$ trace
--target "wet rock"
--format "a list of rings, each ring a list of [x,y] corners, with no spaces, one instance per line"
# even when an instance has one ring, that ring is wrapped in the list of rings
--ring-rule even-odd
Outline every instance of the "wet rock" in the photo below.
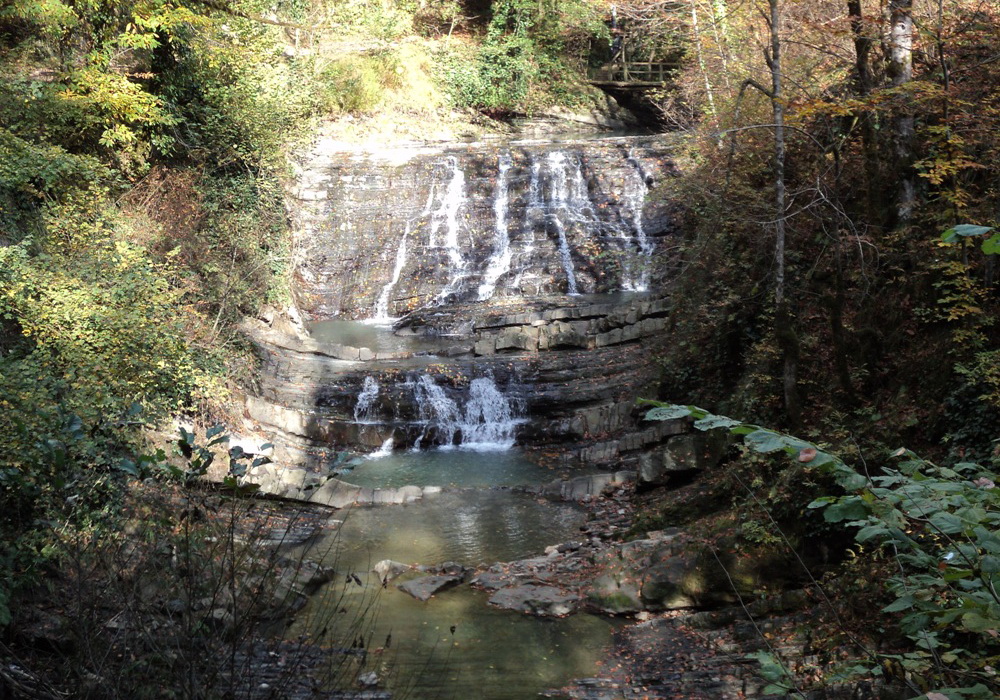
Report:
[[[414,579],[398,585],[399,589],[407,593],[417,599],[423,601],[429,600],[432,596],[441,591],[454,586],[462,581],[462,577],[454,575],[436,575],[434,576],[426,576]]]
[[[519,577],[506,571],[500,567],[496,567],[480,573],[474,576],[470,581],[470,585],[479,588],[490,591],[494,591],[512,586],[519,582]]]
[[[528,584],[501,589],[493,594],[489,600],[490,604],[500,608],[513,610],[538,616],[562,617],[574,612],[579,603],[579,595],[575,593],[567,593],[561,589],[550,586]]]
[[[618,471],[609,473],[590,475],[567,480],[553,482],[541,488],[541,493],[546,496],[563,500],[581,500],[586,497],[599,495],[607,488],[620,485],[634,479],[635,473],[630,471]]]
[[[380,580],[385,581],[389,581],[412,569],[412,567],[406,564],[387,559],[376,563],[372,570],[377,574]]]
[[[451,561],[432,566],[421,566],[417,568],[421,571],[439,575],[458,576],[464,579],[472,570],[468,567],[456,562]]]

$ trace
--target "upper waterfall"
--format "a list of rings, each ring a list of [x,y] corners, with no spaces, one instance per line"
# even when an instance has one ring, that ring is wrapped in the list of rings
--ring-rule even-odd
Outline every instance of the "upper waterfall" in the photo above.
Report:
[[[620,137],[558,142],[509,142],[488,147],[481,144],[395,149],[391,165],[355,154],[323,161],[324,172],[311,176],[326,185],[303,202],[298,218],[294,264],[296,304],[310,318],[353,317],[387,321],[418,308],[465,301],[487,301],[499,297],[639,291],[654,288],[666,268],[657,261],[658,239],[671,232],[666,206],[651,201],[648,183],[668,178],[673,172],[667,144],[651,137]]]
[[[510,270],[512,254],[510,244],[507,219],[508,211],[508,173],[513,163],[510,154],[505,154],[500,157],[498,162],[499,172],[493,206],[495,217],[494,230],[495,236],[493,252],[489,259],[483,281],[478,290],[479,301],[489,299],[494,293],[497,281]]]

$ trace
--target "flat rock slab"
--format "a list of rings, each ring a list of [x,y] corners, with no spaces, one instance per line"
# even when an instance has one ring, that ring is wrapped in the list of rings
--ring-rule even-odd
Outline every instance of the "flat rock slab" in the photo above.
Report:
[[[440,591],[458,584],[462,580],[462,576],[452,575],[440,575],[436,576],[426,576],[418,578],[399,584],[398,588],[419,600],[426,601]]]
[[[574,593],[568,593],[556,587],[529,584],[521,586],[516,586],[499,590],[491,596],[489,603],[500,608],[513,610],[539,616],[561,617],[572,613],[576,608],[579,602],[579,596]]]

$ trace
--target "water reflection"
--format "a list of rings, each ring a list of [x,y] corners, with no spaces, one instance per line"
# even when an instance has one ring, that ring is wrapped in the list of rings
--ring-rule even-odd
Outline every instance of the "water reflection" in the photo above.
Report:
[[[346,320],[328,320],[309,323],[306,329],[312,338],[321,343],[337,344],[369,349],[378,353],[401,352],[431,352],[440,347],[441,342],[431,338],[424,338],[412,335],[402,336],[396,335],[390,326]]]
[[[356,485],[376,487],[399,487],[408,485],[427,486],[451,486],[472,487],[498,485],[504,486],[545,483],[558,478],[558,473],[529,461],[517,449],[500,452],[485,452],[468,449],[455,448],[451,449],[438,449],[419,452],[396,452],[368,460],[354,468],[345,480]]]
[[[462,491],[441,493],[404,506],[355,507],[348,512],[340,532],[335,555],[327,555],[327,563],[352,571],[365,570],[380,559],[391,559],[405,563],[437,564],[446,561],[456,561],[469,566],[527,557],[541,552],[545,546],[575,538],[585,517],[584,512],[573,504],[540,502],[526,495],[499,491]]]
[[[440,592],[427,602],[420,602],[389,584],[384,588],[370,567],[384,558],[408,564],[454,561],[469,565],[511,560],[539,553],[546,545],[574,538],[585,515],[571,504],[545,504],[518,493],[481,491],[441,494],[407,506],[354,508],[347,514],[340,533],[313,551],[329,550],[324,562],[337,568],[338,576],[328,587],[348,594],[334,604],[347,610],[365,603],[377,591],[377,609],[368,632],[366,670],[374,669],[383,685],[398,696],[419,699],[440,698],[500,700],[524,700],[548,688],[559,687],[572,678],[591,675],[610,641],[612,624],[586,613],[559,620],[543,620],[488,607],[488,594],[462,586]],[[324,609],[324,595],[316,596],[301,619],[329,619],[330,611]],[[308,622],[300,622],[293,633],[307,632]],[[343,586],[353,574],[363,584]]]

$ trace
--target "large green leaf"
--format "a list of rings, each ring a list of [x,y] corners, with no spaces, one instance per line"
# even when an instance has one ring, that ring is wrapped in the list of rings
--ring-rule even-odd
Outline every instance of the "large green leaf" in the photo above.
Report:
[[[797,452],[814,446],[803,440],[774,432],[769,430],[759,429],[745,436],[744,442],[756,452],[767,454],[781,450],[793,450]]]
[[[694,427],[702,431],[706,431],[718,428],[730,428],[742,425],[741,421],[724,416],[709,414],[694,423]]]
[[[956,241],[961,237],[966,237],[983,235],[993,230],[993,227],[989,227],[967,224],[961,224],[945,231],[941,236],[941,240],[946,243],[951,243]]]
[[[983,242],[982,247],[983,252],[987,254],[995,254],[1000,253],[1000,234],[995,234]]]
[[[679,419],[691,416],[691,411],[689,407],[680,405],[667,405],[654,408],[647,412],[645,416],[645,420],[652,420],[661,421]]]
[[[828,507],[824,512],[824,519],[828,522],[834,523],[846,520],[859,520],[867,517],[870,511],[868,506],[859,498],[855,496],[850,496]]]

